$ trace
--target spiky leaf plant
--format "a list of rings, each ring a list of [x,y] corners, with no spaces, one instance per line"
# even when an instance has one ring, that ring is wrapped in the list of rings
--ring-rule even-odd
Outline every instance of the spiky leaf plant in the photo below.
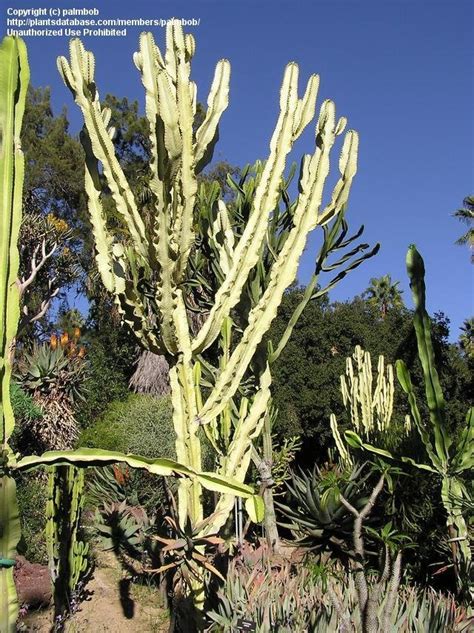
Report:
[[[40,450],[73,448],[79,434],[77,422],[74,415],[74,407],[76,402],[84,397],[83,385],[87,375],[87,367],[85,359],[81,356],[71,354],[61,346],[53,347],[49,344],[43,343],[39,344],[35,343],[31,352],[25,354],[19,365],[17,377],[24,389],[32,395],[34,400],[41,408],[43,412],[42,419],[33,423],[33,431],[37,438]]]
[[[300,469],[292,473],[291,479],[285,483],[287,490],[286,503],[276,502],[277,507],[287,520],[279,524],[291,530],[298,543],[311,549],[322,551],[329,549],[347,554],[351,548],[349,544],[352,532],[353,518],[339,500],[340,494],[349,499],[352,505],[358,508],[363,507],[367,500],[364,487],[370,474],[362,465],[354,465],[348,470],[335,465],[323,470],[316,465],[310,473]]]

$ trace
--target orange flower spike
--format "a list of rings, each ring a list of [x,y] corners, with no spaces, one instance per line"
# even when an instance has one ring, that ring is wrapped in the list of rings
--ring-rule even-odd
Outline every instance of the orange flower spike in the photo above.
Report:
[[[81,331],[79,327],[75,327],[73,331],[73,338],[76,343],[79,339],[81,334]]]
[[[62,348],[66,347],[69,341],[69,337],[67,332],[63,332],[61,335],[60,342]]]
[[[54,334],[52,334],[50,338],[50,347],[54,350],[56,350],[58,343],[58,337]]]
[[[120,467],[116,463],[114,466],[113,464],[114,477],[117,482],[119,485],[123,485],[124,481],[124,476],[122,471]]]
[[[85,349],[84,347],[81,347],[77,355],[79,358],[83,358],[85,355],[86,350]]]

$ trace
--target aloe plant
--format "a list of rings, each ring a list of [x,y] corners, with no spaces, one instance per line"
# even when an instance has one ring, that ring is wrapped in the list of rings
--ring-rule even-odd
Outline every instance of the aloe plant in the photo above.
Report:
[[[300,470],[293,473],[291,479],[286,482],[287,494],[286,503],[278,501],[277,506],[285,519],[280,525],[289,528],[299,544],[317,550],[334,549],[340,552],[349,552],[346,544],[350,539],[353,522],[349,512],[342,504],[336,490],[358,510],[368,501],[365,495],[365,485],[370,473],[364,470],[364,464],[353,466],[349,469],[341,469],[336,466],[324,472],[316,466],[310,473]]]
[[[474,409],[470,408],[467,413],[465,426],[457,440],[450,434],[445,406],[445,402],[436,367],[431,335],[431,322],[425,306],[425,271],[423,259],[413,245],[408,248],[406,262],[415,309],[414,316],[414,326],[417,340],[418,352],[422,367],[426,398],[429,414],[429,422],[422,419],[408,369],[403,361],[397,360],[396,367],[397,376],[403,390],[407,394],[414,425],[424,445],[430,463],[421,463],[401,455],[399,459],[417,468],[431,472],[439,477],[441,488],[441,499],[446,513],[448,536],[451,546],[458,591],[468,597],[474,597],[474,588],[472,578],[472,558],[467,527],[462,510],[465,500],[470,498],[470,493],[464,482],[463,475],[474,468]],[[345,437],[350,445],[377,453],[390,458],[395,458],[390,452],[366,443],[354,432],[346,430]]]

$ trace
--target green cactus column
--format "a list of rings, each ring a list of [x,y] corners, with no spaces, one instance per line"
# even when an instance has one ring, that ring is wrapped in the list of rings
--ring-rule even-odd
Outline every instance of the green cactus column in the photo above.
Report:
[[[20,134],[25,104],[29,73],[26,51],[23,41],[16,38],[6,37],[0,46],[0,179],[1,183],[0,206],[0,357],[0,381],[1,385],[0,412],[1,453],[0,462],[0,633],[7,633],[16,630],[18,606],[13,576],[14,559],[20,535],[20,525],[15,482],[9,474],[7,464],[12,458],[8,441],[14,427],[14,420],[10,397],[11,365],[19,316],[19,295],[16,283],[19,263],[17,243],[21,221],[21,204],[24,169],[24,160],[20,142]]]
[[[53,592],[55,611],[55,630],[63,630],[64,619],[70,610],[71,602],[74,592],[78,587],[79,581],[86,571],[88,564],[87,557],[88,545],[81,541],[79,535],[81,514],[84,501],[83,493],[84,483],[84,469],[80,469],[73,466],[56,466],[51,469],[49,475],[48,498],[46,510],[47,519],[46,532],[46,537],[50,570],[53,586]]]

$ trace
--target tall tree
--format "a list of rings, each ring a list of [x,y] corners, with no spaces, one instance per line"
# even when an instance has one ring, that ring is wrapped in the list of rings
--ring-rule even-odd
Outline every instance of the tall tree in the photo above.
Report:
[[[85,212],[85,197],[83,191],[83,170],[77,168],[82,159],[82,149],[79,143],[69,135],[67,118],[65,109],[58,117],[53,114],[49,89],[30,87],[28,91],[23,128],[21,137],[25,160],[25,184],[23,192],[23,217],[20,236],[20,292],[22,303],[22,319],[20,329],[23,337],[33,332],[33,325],[45,318],[54,298],[65,297],[65,292],[78,278],[80,273],[78,255],[80,244],[76,228],[81,224],[80,216]]]
[[[379,309],[381,317],[385,318],[389,310],[395,307],[400,307],[404,304],[401,295],[403,291],[398,288],[399,282],[392,283],[391,275],[387,274],[379,278],[374,278],[370,279],[370,285],[367,290],[362,295],[367,298],[369,303]]]
[[[459,245],[468,245],[472,252],[474,248],[474,195],[470,195],[463,199],[463,207],[457,211],[452,215],[462,222],[468,225],[468,229],[455,243]],[[471,255],[471,262],[474,262],[474,252]]]
[[[465,320],[461,328],[461,334],[459,338],[460,346],[465,353],[468,358],[472,360],[474,359],[474,318],[470,318]]]

